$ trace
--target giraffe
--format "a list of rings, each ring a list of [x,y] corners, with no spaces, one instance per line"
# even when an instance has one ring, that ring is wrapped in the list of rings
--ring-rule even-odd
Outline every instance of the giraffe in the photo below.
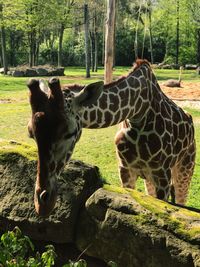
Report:
[[[120,124],[120,128],[116,135],[115,140],[117,155],[119,162],[119,175],[123,187],[135,188],[135,183],[139,176],[144,179],[147,194],[154,196],[161,200],[168,201],[171,189],[174,189],[174,197],[177,204],[185,204],[194,167],[195,155],[195,145],[193,121],[191,116],[179,107],[162,92],[154,74],[148,62],[144,60],[137,60],[132,70],[128,75],[116,81],[106,85],[101,81],[84,86],[74,85],[68,86],[62,90],[58,78],[51,78],[48,83],[48,90],[41,90],[39,80],[32,79],[27,83],[30,93],[30,102],[32,113],[28,126],[29,135],[36,140],[38,151],[38,160],[34,199],[36,211],[40,216],[48,216],[55,206],[57,190],[56,181],[60,175],[64,166],[68,162],[79,139],[83,128],[102,128]]]

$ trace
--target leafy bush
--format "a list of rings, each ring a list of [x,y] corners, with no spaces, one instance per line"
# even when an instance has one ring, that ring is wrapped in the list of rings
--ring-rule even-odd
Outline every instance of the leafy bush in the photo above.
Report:
[[[19,228],[15,227],[14,231],[9,231],[5,233],[1,236],[0,243],[0,267],[49,267],[54,266],[55,262],[57,256],[53,245],[46,246],[46,251],[41,254],[41,256],[39,252],[35,252],[34,246],[29,237],[23,235]],[[81,259],[75,262],[70,261],[62,267],[87,267],[87,262]],[[114,262],[109,262],[108,265],[110,267],[118,267]]]
[[[54,265],[56,254],[53,246],[51,245],[46,246],[46,251],[41,254],[43,255],[40,255],[37,251],[34,257],[30,255],[34,253],[34,246],[29,237],[23,235],[18,227],[17,227],[12,231],[10,231],[5,233],[1,236],[0,245],[0,266],[9,267],[50,267]]]

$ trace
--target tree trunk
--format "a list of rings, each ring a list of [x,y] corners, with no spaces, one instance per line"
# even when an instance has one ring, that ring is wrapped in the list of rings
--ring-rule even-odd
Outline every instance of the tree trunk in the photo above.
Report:
[[[179,62],[179,35],[180,29],[179,25],[180,27],[179,23],[180,25],[179,20],[180,19],[179,12],[179,8],[180,8],[179,4],[179,0],[177,0],[177,17],[176,32],[176,63],[178,66]]]
[[[32,31],[29,35],[29,66],[32,67],[34,63],[33,60],[34,60],[33,57],[34,59],[33,54],[33,33]]]
[[[97,72],[98,70],[98,35],[96,31],[95,32],[95,45],[94,43],[95,49],[95,53],[94,57],[95,57],[94,67],[94,71]]]
[[[90,47],[92,48],[90,50],[91,54],[91,66],[92,72],[94,72],[95,58],[95,38],[94,34],[95,35],[93,31],[90,33],[90,42],[91,40],[90,44],[91,43]]]
[[[40,42],[41,41],[37,40],[36,43],[35,57],[35,64],[34,64],[36,67],[39,63],[39,56]]]
[[[9,35],[10,51],[10,56],[9,60],[10,66],[15,66],[16,61],[15,56],[16,52],[15,51],[15,40],[16,42],[15,37],[15,32],[11,31]]]
[[[59,34],[59,38],[58,51],[58,65],[59,67],[62,66],[62,45],[63,41],[64,29],[64,25],[62,24],[60,28]]]
[[[148,1],[149,13],[148,11],[149,17],[149,27],[150,43],[150,47],[151,61],[152,65],[154,63],[153,52],[153,43],[152,28],[152,16],[151,5],[151,1]]]
[[[86,78],[89,78],[90,76],[90,61],[89,44],[89,21],[88,6],[86,3],[84,6],[84,20],[85,36],[85,58],[86,74]]]
[[[199,64],[200,66],[200,28],[198,28],[197,31],[197,64]]]
[[[6,44],[6,38],[5,29],[3,25],[1,28],[1,35],[2,51],[2,57],[3,61],[4,73],[6,76],[8,69],[7,59]]]
[[[116,5],[115,0],[108,0],[107,3],[107,15],[106,24],[105,43],[105,68],[104,81],[105,83],[109,83],[112,81],[113,77],[112,72],[114,60],[114,43],[115,23],[115,7]]]

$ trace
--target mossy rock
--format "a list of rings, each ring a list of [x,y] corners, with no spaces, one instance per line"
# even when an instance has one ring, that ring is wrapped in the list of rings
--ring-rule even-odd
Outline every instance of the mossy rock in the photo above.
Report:
[[[150,196],[145,195],[135,190],[121,188],[109,185],[105,185],[103,188],[111,192],[117,192],[123,194],[128,194],[147,211],[150,213],[154,222],[155,223],[162,228],[167,230],[178,236],[182,239],[193,244],[197,244],[200,245],[200,210],[192,208],[186,207],[182,207],[174,205],[161,201]]]
[[[60,243],[73,242],[75,234],[75,227],[79,212],[81,208],[90,195],[102,185],[102,182],[99,175],[97,167],[88,165],[78,161],[71,161],[65,168],[58,182],[58,196],[55,208],[49,218],[44,219],[39,217],[35,211],[33,197],[34,199],[34,185],[36,176],[37,164],[37,153],[36,148],[26,144],[21,144],[15,141],[10,141],[0,140],[0,213],[0,226],[1,232],[11,230],[17,225],[23,233],[35,240],[50,241]]]
[[[98,190],[90,197],[86,203],[86,209],[82,212],[77,229],[78,229],[77,238],[77,245],[80,250],[87,248],[87,254],[91,256],[100,258],[106,261],[112,260],[116,262],[119,267],[141,267],[173,267],[200,267],[200,233],[199,229],[200,221],[200,214],[185,208],[181,208],[145,195],[137,191],[108,185],[103,188]]]

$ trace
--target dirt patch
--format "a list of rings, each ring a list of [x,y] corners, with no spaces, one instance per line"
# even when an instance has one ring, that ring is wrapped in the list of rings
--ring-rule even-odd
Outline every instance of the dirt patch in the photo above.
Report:
[[[192,100],[194,101],[199,100],[200,102],[200,82],[182,82],[182,87],[180,88],[170,88],[162,85],[162,82],[158,83],[160,84],[161,88],[166,95],[171,98],[177,100]]]
[[[11,103],[13,101],[10,99],[0,99],[0,104],[4,104]]]

